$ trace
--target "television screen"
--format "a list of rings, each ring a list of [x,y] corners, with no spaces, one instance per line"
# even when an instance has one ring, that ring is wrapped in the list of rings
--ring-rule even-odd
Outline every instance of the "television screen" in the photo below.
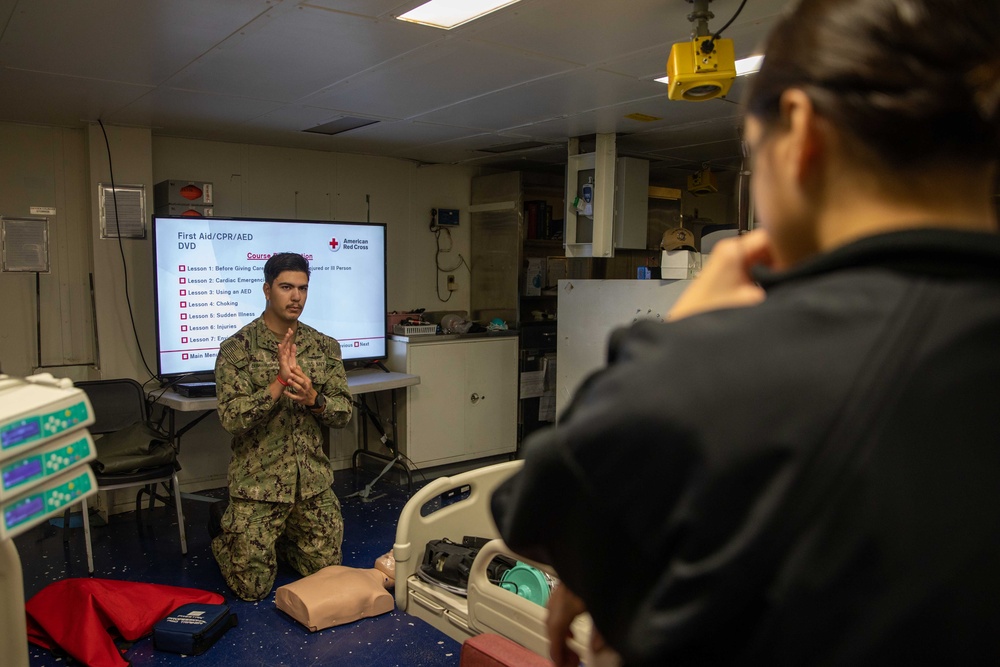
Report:
[[[272,253],[298,252],[307,258],[311,270],[308,297],[301,321],[339,341],[344,361],[364,362],[386,357],[386,225],[368,223],[202,217],[152,217],[158,374],[162,377],[212,373],[220,343],[264,311],[263,266]]]

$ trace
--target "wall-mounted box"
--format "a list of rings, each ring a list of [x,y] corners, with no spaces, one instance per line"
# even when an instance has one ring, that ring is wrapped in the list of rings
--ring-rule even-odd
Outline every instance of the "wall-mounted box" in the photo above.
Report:
[[[437,209],[437,226],[459,226],[459,209]]]
[[[168,180],[157,183],[154,187],[154,207],[158,209],[163,206],[177,204],[199,206],[209,206],[213,204],[213,183],[178,180]]]
[[[613,257],[615,248],[645,249],[647,244],[649,168],[648,161],[636,158],[615,157],[615,134],[597,134],[595,152],[569,155],[567,165],[567,189],[565,223],[565,246],[567,257]],[[585,202],[589,193],[593,202]]]
[[[196,217],[213,217],[214,213],[214,209],[210,206],[204,206],[176,204],[169,204],[171,205],[159,206],[154,211],[157,216],[173,216]]]

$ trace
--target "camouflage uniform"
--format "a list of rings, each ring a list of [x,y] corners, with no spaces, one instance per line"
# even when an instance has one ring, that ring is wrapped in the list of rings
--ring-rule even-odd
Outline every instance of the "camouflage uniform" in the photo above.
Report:
[[[300,322],[295,337],[297,362],[327,402],[319,415],[281,395],[275,402],[267,387],[278,376],[277,339],[260,317],[223,342],[215,364],[219,416],[222,426],[234,435],[228,474],[230,503],[221,521],[223,532],[212,540],[212,551],[230,588],[243,600],[260,600],[269,593],[275,580],[277,556],[282,558],[304,575],[341,562],[343,524],[339,502],[330,487],[334,477],[324,447],[323,428],[343,428],[351,418],[351,397],[337,341]]]

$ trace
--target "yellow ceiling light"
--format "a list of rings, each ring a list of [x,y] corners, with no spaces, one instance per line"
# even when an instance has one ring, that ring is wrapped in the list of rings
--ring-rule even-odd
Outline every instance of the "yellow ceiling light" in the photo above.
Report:
[[[715,17],[708,7],[711,0],[687,0],[694,6],[687,18],[694,26],[690,40],[673,44],[667,62],[667,76],[655,80],[668,85],[668,97],[672,100],[703,101],[725,96],[728,92],[737,75],[759,70],[761,57],[754,57],[756,62],[742,62],[742,66],[737,64],[732,40],[721,38],[721,34],[735,21],[748,0],[742,0],[734,15],[716,32],[709,31],[708,21]]]
[[[716,176],[707,166],[700,171],[687,177],[687,188],[689,192],[695,195],[701,195],[710,194],[718,192],[718,184]]]
[[[741,76],[756,73],[761,67],[764,57],[763,55],[755,55],[740,59],[735,61],[736,76]],[[669,76],[664,76],[654,79],[657,83],[669,84]]]
[[[668,98],[674,100],[703,101],[726,95],[736,76],[734,49],[732,39],[717,39],[711,36],[697,37],[690,41],[677,43],[672,46],[667,62],[668,86]]]
[[[449,30],[484,16],[509,5],[514,4],[520,0],[429,0],[429,1],[395,18],[442,29]]]

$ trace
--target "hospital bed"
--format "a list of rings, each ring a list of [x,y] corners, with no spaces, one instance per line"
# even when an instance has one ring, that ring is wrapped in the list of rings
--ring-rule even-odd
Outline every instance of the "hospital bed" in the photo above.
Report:
[[[413,495],[401,512],[393,550],[396,570],[395,596],[398,609],[420,618],[459,642],[482,633],[494,633],[505,637],[544,657],[550,655],[545,624],[547,613],[546,608],[488,581],[487,566],[497,556],[508,556],[556,576],[550,567],[517,556],[501,540],[490,510],[490,499],[495,488],[523,466],[520,460],[489,466],[434,480]],[[427,582],[416,575],[428,541],[446,538],[460,544],[464,536],[486,537],[492,540],[480,549],[470,572],[466,597]],[[595,660],[589,650],[592,622],[587,614],[574,621],[571,647],[589,665],[610,664],[605,660]]]

